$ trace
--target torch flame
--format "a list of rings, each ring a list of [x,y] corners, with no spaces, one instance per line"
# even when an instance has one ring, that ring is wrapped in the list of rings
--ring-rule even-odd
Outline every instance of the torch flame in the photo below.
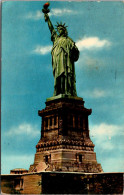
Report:
[[[50,3],[48,2],[47,1],[44,5],[44,8],[47,9],[49,7]]]

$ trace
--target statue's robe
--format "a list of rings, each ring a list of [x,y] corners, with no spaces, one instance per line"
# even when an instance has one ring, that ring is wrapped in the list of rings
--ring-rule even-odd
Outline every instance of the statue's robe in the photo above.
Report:
[[[54,89],[56,89],[57,82],[57,78],[63,75],[67,78],[68,88],[67,90],[70,95],[72,95],[76,96],[76,90],[75,83],[76,81],[75,76],[75,72],[74,61],[77,61],[79,56],[79,52],[77,48],[72,39],[68,37],[62,36],[57,35],[56,31],[54,29],[52,33],[51,39],[53,42],[53,47],[51,52],[52,56],[52,61],[54,80]]]

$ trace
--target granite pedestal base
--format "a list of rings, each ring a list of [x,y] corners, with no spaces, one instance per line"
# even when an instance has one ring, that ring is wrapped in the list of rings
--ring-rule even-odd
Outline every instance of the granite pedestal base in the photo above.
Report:
[[[41,137],[36,147],[36,152],[35,157],[34,164],[30,166],[29,172],[50,171],[81,172],[90,173],[95,173],[102,172],[102,168],[100,164],[96,161],[96,155],[94,151],[94,145],[90,138],[89,133],[88,116],[91,114],[92,110],[84,107],[84,102],[82,98],[78,97],[74,97],[62,95],[58,95],[60,96],[49,98],[47,100],[45,109],[39,111],[38,113],[42,120]]]

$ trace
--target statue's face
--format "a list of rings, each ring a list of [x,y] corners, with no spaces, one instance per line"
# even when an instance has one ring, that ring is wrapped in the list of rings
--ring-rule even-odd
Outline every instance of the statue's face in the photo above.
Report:
[[[59,33],[60,36],[64,34],[64,29],[60,27],[57,28],[59,29],[57,29]]]

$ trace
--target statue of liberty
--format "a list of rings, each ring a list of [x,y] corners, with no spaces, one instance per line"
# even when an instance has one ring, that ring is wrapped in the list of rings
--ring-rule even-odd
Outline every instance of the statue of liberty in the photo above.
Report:
[[[64,25],[66,24],[59,23],[58,22],[56,26],[57,28],[57,32],[54,28],[49,17],[48,12],[49,14],[49,8],[48,10],[49,3],[45,3],[44,6],[45,7],[41,10],[43,11],[45,20],[48,24],[49,29],[51,33],[51,40],[53,43],[52,52],[51,50],[52,58],[52,64],[54,80],[54,96],[61,94],[69,95],[73,96],[77,96],[76,89],[76,84],[75,86],[76,81],[75,74],[75,69],[74,62],[78,60],[79,56],[79,52],[77,47],[76,46],[74,41],[69,37],[68,38],[67,26]]]

